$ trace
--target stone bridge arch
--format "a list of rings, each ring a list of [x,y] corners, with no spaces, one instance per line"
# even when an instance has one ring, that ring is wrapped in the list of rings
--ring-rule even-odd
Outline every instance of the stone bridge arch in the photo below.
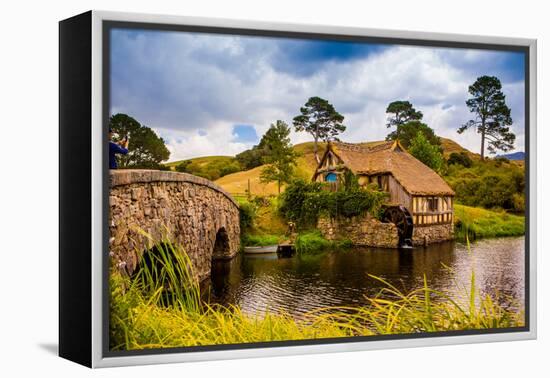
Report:
[[[147,232],[154,240],[167,239],[184,247],[194,266],[195,272],[201,281],[210,275],[211,259],[230,259],[238,252],[240,245],[239,208],[234,199],[222,189],[211,181],[185,173],[149,170],[111,170],[110,174],[109,213],[109,246],[110,254],[115,262],[124,266],[130,274],[137,267],[142,251],[152,247],[150,240],[139,231]]]

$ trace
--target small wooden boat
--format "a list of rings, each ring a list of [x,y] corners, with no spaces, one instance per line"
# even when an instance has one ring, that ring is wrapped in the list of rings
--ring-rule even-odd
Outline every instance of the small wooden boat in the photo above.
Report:
[[[271,245],[269,246],[250,246],[244,247],[244,253],[247,254],[263,254],[276,253],[277,251],[278,245]]]

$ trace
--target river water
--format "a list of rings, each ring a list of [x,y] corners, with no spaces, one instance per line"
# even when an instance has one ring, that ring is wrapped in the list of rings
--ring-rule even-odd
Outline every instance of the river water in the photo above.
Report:
[[[452,242],[442,243],[406,251],[372,248],[354,248],[350,250],[330,251],[312,255],[278,258],[276,254],[262,255],[240,255],[230,261],[214,261],[209,291],[211,303],[232,304],[240,306],[244,312],[252,315],[283,310],[298,318],[304,313],[315,309],[332,306],[360,306],[368,303],[366,296],[377,294],[384,285],[368,275],[370,274],[383,278],[404,291],[422,287],[425,273],[430,288],[447,292],[458,301],[464,300],[469,290],[472,268],[475,272],[476,286],[481,293],[497,294],[501,302],[514,308],[523,308],[524,298],[524,279],[525,241],[524,237],[481,240],[471,244],[471,253],[463,243]]]

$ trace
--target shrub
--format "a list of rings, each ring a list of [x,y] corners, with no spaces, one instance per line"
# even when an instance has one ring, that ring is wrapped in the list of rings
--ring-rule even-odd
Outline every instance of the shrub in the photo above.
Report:
[[[329,248],[334,245],[329,241],[323,237],[319,231],[313,231],[298,235],[295,241],[295,248],[298,253],[306,253],[319,252]]]
[[[334,217],[342,216],[347,217],[352,217],[360,215],[366,212],[376,214],[387,197],[386,193],[380,191],[367,189],[358,188],[353,190],[332,192],[328,191],[323,191],[314,196],[310,196],[309,200],[310,202],[309,208],[316,212],[316,216],[324,214]],[[313,205],[313,202],[318,203],[315,209]]]
[[[449,165],[460,165],[464,167],[469,168],[472,166],[473,162],[472,160],[465,151],[462,151],[459,153],[454,152],[450,154],[448,161],[447,161]]]
[[[458,203],[470,206],[484,207],[488,209],[497,208],[513,211],[522,211],[521,199],[524,195],[525,187],[525,176],[524,169],[513,162],[500,162],[491,159],[483,161],[473,161],[471,167],[467,168],[460,164],[450,164],[445,179],[457,194],[455,198]]]
[[[376,216],[387,197],[387,193],[370,188],[363,188],[350,184],[349,190],[343,190],[334,192],[321,189],[323,185],[319,183],[308,183],[302,180],[297,180],[290,184],[282,195],[280,210],[283,216],[287,219],[295,222],[302,228],[313,225],[317,222],[319,215],[324,214],[334,217],[342,216],[347,217],[351,217],[363,214],[368,212]]]
[[[525,198],[523,194],[515,193],[514,193],[512,198],[513,202],[513,210],[514,212],[523,213],[525,212]]]
[[[319,183],[313,182],[307,182],[301,179],[299,179],[292,182],[281,195],[281,201],[279,209],[280,212],[287,220],[292,221],[300,225],[311,223],[314,219],[310,219],[311,215],[311,211],[307,211],[307,205],[312,201],[308,201],[309,198],[314,195],[321,192],[323,186]],[[311,205],[316,206],[312,202]]]
[[[189,166],[191,163],[191,161],[190,160],[186,160],[177,165],[175,168],[177,172],[190,173],[192,172],[189,170]]]
[[[256,216],[257,207],[253,204],[245,200],[241,200],[239,203],[239,219],[240,223],[241,233],[243,233],[253,227]]]
[[[507,163],[511,162],[505,157],[496,157],[493,159],[496,164],[497,168],[498,167],[502,166],[503,163]]]

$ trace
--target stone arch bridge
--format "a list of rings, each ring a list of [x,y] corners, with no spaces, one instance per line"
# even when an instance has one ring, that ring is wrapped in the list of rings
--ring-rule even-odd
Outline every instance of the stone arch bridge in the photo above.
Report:
[[[211,181],[185,173],[149,170],[111,170],[110,174],[109,213],[109,229],[110,233],[109,248],[113,261],[125,267],[127,272],[131,273],[136,269],[142,252],[152,247],[151,241],[140,230],[144,231],[156,241],[164,239],[183,246],[193,263],[196,274],[201,281],[210,275],[211,263],[213,259],[230,259],[238,252],[240,243],[239,206],[231,196]]]

